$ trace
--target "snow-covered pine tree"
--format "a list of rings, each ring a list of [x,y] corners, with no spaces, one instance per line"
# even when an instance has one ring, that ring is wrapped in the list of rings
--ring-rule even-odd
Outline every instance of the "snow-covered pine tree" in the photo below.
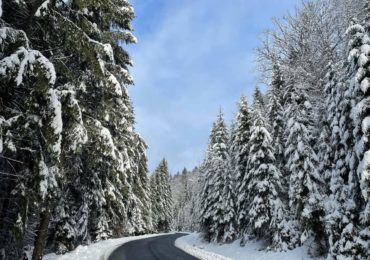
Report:
[[[331,129],[330,146],[333,152],[333,166],[330,177],[329,194],[326,206],[326,231],[328,236],[329,252],[329,257],[333,258],[340,257],[351,257],[357,254],[358,250],[358,226],[354,223],[358,223],[360,202],[361,198],[358,180],[356,173],[357,161],[355,153],[353,130],[354,126],[352,116],[352,108],[356,95],[352,78],[354,73],[348,62],[340,62],[333,66],[327,87],[327,102],[328,120]],[[356,32],[352,35],[356,38]],[[358,42],[355,38],[353,43]]]
[[[213,178],[214,177],[211,172],[212,160],[212,148],[215,143],[216,122],[214,122],[212,128],[209,138],[208,143],[208,147],[206,152],[206,156],[203,163],[200,167],[201,177],[201,181],[202,189],[201,187],[200,214],[200,229],[203,234],[203,236],[206,241],[211,241],[214,237],[215,231],[213,225],[213,220],[211,212],[215,206],[217,202],[212,195],[215,189]]]
[[[231,144],[232,154],[230,156],[234,157],[235,162],[236,182],[236,190],[240,192],[240,186],[244,177],[247,162],[248,158],[248,146],[250,135],[250,129],[252,125],[250,111],[247,101],[245,96],[241,96],[238,106],[238,111],[235,122],[234,137]]]
[[[229,129],[228,146],[229,152],[228,150],[230,160],[229,161],[229,167],[233,172],[234,170],[234,188],[236,187],[237,183],[236,184],[237,178],[237,161],[237,149],[238,149],[236,145],[237,131],[237,127],[236,120],[235,120],[233,119],[231,123]],[[236,116],[235,114],[235,119],[236,119],[237,114]]]
[[[150,191],[151,205],[152,219],[153,231],[158,231],[157,224],[158,220],[160,216],[159,215],[162,210],[162,204],[160,200],[159,187],[158,189],[159,183],[159,177],[157,171],[154,171],[152,175],[150,177]]]
[[[286,168],[289,172],[289,206],[292,213],[299,222],[302,230],[301,242],[303,242],[308,238],[310,230],[314,232],[318,248],[321,250],[324,237],[322,219],[324,213],[323,206],[323,198],[321,189],[323,184],[322,179],[317,170],[318,161],[317,156],[312,147],[312,107],[309,102],[303,86],[296,86],[291,93],[291,102],[284,116],[287,121],[285,151]]]
[[[173,179],[171,181],[171,189],[173,193],[172,197],[173,199],[173,226],[175,230],[185,231],[187,227],[186,227],[189,220],[186,218],[189,216],[189,212],[187,210],[186,206],[191,198],[189,183],[189,176],[191,173],[185,167],[180,174],[173,176]]]
[[[229,174],[228,163],[229,158],[228,153],[228,131],[224,121],[222,112],[221,111],[217,119],[214,123],[211,131],[207,153],[205,161],[202,166],[203,184],[201,195],[201,208],[200,227],[204,237],[208,241],[225,241],[234,236],[234,228],[233,221],[235,221],[234,210],[233,208],[226,205],[233,198],[229,192],[230,186],[229,182],[226,185],[229,187],[225,187],[225,180],[231,180],[231,178],[225,178]]]
[[[324,121],[328,124],[323,126],[329,129],[329,138],[325,128],[323,130],[321,142],[328,142],[319,146],[320,174],[328,181],[327,190],[327,201],[325,205],[326,214],[325,218],[329,257],[335,257],[340,255],[338,241],[343,230],[354,215],[354,205],[353,196],[350,191],[350,172],[349,167],[346,163],[346,149],[351,148],[346,146],[346,135],[342,130],[348,129],[348,125],[352,125],[351,121],[347,116],[347,120],[343,121],[342,113],[345,112],[348,103],[344,94],[348,83],[344,75],[346,70],[345,64],[340,63],[334,64],[329,64],[329,71],[326,78],[326,102],[325,107],[326,111]]]
[[[283,118],[284,110],[283,112],[284,104],[284,100],[283,96],[285,84],[282,73],[278,64],[275,64],[273,67],[272,79],[268,89],[267,95],[268,101],[267,106],[267,116],[268,122],[267,127],[269,127],[273,144],[274,144],[274,150],[277,166],[281,172],[283,171],[284,159],[284,122]]]
[[[146,156],[141,156],[144,144],[133,130],[134,119],[132,105],[127,93],[127,85],[133,83],[126,67],[132,63],[129,56],[120,46],[121,42],[131,43],[136,41],[130,32],[132,30],[130,22],[134,16],[130,5],[127,1],[107,2],[101,3],[98,9],[93,1],[81,1],[77,3],[62,3],[58,10],[49,5],[39,9],[40,16],[47,20],[56,15],[57,28],[65,27],[74,31],[75,36],[68,38],[69,48],[83,60],[87,66],[82,71],[79,67],[80,74],[74,87],[81,107],[83,106],[84,124],[88,132],[89,140],[82,151],[87,156],[82,158],[84,173],[88,173],[95,178],[84,178],[88,192],[84,193],[88,202],[94,210],[91,215],[88,228],[92,240],[98,240],[112,235],[116,235],[143,232],[144,224],[140,224],[143,228],[131,228],[135,223],[142,222],[143,214],[148,215],[144,218],[149,221],[149,212],[146,213],[148,201],[147,195],[144,195],[139,183],[147,183],[145,169],[137,164],[145,164]],[[82,35],[79,40],[73,39],[77,35]],[[84,42],[84,47],[78,45],[77,42]],[[75,65],[74,60],[70,59],[71,66]],[[84,160],[84,158],[96,158],[96,160]],[[100,141],[102,145],[91,145]],[[91,97],[95,99],[91,103]],[[56,33],[55,38],[60,36]],[[85,10],[89,12],[79,12]],[[64,17],[59,16],[59,12]]]
[[[41,259],[50,218],[60,192],[61,176],[60,170],[61,134],[63,127],[60,101],[55,87],[56,77],[54,66],[41,52],[31,49],[29,40],[24,31],[8,27],[0,16],[0,155],[0,168],[3,175],[8,176],[0,181],[1,193],[7,200],[1,200],[0,227],[1,234],[0,247],[6,250],[5,255],[11,258],[19,258],[19,245],[23,244],[29,222],[28,218],[32,215],[37,215],[37,227],[34,246],[33,259]]]
[[[265,97],[258,86],[256,86],[253,93],[253,97],[252,110],[257,110],[261,111],[262,114],[264,114],[267,112],[266,103]],[[253,120],[254,122],[254,117]]]
[[[132,34],[131,20],[134,16],[133,9],[129,3],[123,0],[98,2],[90,0],[76,1],[57,1],[6,1],[3,18],[5,22],[30,34],[31,44],[39,49],[54,64],[58,77],[55,83],[57,94],[62,103],[62,115],[64,123],[61,162],[61,167],[64,179],[63,196],[53,219],[56,237],[55,245],[61,252],[72,249],[79,244],[127,233],[142,233],[145,225],[150,226],[149,198],[147,194],[149,186],[146,171],[145,143],[135,132],[133,127],[134,121],[132,104],[127,93],[127,86],[133,82],[128,72],[128,66],[132,64],[129,55],[121,47],[123,43],[131,43],[136,41]],[[137,229],[130,227],[142,222]],[[77,223],[76,229],[69,228]]]
[[[233,168],[231,168],[232,165],[230,164],[231,160],[230,156],[228,156],[226,164],[226,171],[223,177],[223,188],[222,193],[220,199],[221,207],[223,212],[222,217],[220,223],[221,223],[222,235],[218,240],[222,243],[230,243],[236,238],[237,234],[237,207],[236,203],[235,182],[235,172]],[[230,143],[227,143],[228,147]],[[229,146],[228,149],[229,152]]]
[[[326,192],[329,192],[330,186],[329,184],[333,168],[335,163],[334,160],[334,153],[336,146],[334,148],[332,141],[332,136],[333,130],[331,125],[337,109],[336,108],[335,101],[337,90],[336,88],[339,78],[338,72],[340,68],[336,65],[331,62],[328,65],[328,72],[325,78],[325,104],[323,107],[322,115],[320,115],[321,119],[321,131],[318,144],[318,155],[319,163],[318,170],[320,174],[325,181],[326,185]]]
[[[167,161],[164,158],[159,164],[155,170],[151,177],[151,190],[152,212],[152,216],[153,228],[158,232],[169,232],[172,219],[171,211],[172,213],[172,195],[170,183],[170,178]]]
[[[190,199],[191,193],[190,195],[189,178],[189,174],[190,174],[186,168],[184,168],[181,175],[181,181],[183,188],[183,194],[182,203],[184,204]]]
[[[279,197],[282,189],[281,180],[281,175],[278,169],[275,165],[276,161],[274,155],[272,143],[272,139],[266,128],[266,120],[257,109],[257,111],[253,111],[255,120],[251,131],[249,157],[246,170],[249,177],[247,189],[248,193],[249,206],[247,214],[248,226],[247,230],[249,235],[253,235],[259,239],[266,239],[273,249],[278,250],[286,250],[288,246],[283,233],[280,226],[285,219],[285,213],[284,206]]]
[[[236,118],[235,127],[235,131],[233,139],[231,145],[231,151],[230,158],[234,161],[235,165],[235,190],[237,195],[236,200],[237,220],[239,228],[244,226],[248,223],[243,220],[247,213],[248,209],[246,202],[247,183],[243,182],[246,172],[246,167],[248,159],[249,149],[249,142],[251,126],[252,126],[250,111],[246,98],[243,96],[241,96],[238,106],[238,112]]]
[[[347,31],[351,37],[349,44],[350,48],[349,53],[349,59],[352,72],[352,104],[352,116],[354,123],[355,151],[357,158],[357,179],[361,190],[356,202],[359,212],[359,221],[358,225],[359,233],[354,246],[356,250],[356,257],[365,259],[370,258],[370,168],[370,103],[369,99],[370,95],[370,71],[369,67],[370,63],[370,2],[366,1],[364,8],[366,12],[365,20],[361,23],[351,25]]]
[[[196,166],[192,171],[188,171],[185,167],[182,172],[174,175],[171,181],[171,185],[173,204],[173,216],[172,229],[180,231],[199,231],[198,226],[199,216],[199,182],[200,184],[199,175],[199,170]]]
[[[151,232],[153,228],[152,225],[151,204],[150,193],[150,182],[148,176],[147,161],[147,157],[146,152],[147,146],[143,139],[137,134],[133,134],[132,138],[133,138],[132,142],[135,146],[133,148],[134,155],[130,156],[133,167],[132,176],[130,182],[132,186],[132,190],[133,194],[128,205],[128,223],[127,228],[129,234],[142,234]]]

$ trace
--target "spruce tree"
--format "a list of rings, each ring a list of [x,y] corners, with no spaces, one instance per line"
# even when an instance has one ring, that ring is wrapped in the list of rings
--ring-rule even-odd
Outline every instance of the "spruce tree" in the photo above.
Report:
[[[258,110],[254,113],[255,121],[251,132],[249,157],[246,170],[250,179],[248,182],[248,188],[249,210],[247,214],[249,234],[253,234],[258,238],[263,238],[268,240],[272,245],[276,249],[281,247],[286,248],[282,240],[277,238],[280,236],[279,224],[284,220],[284,209],[283,204],[279,197],[282,189],[280,172],[275,165],[275,159],[272,144],[272,139],[266,128],[265,120]]]
[[[264,114],[267,112],[265,96],[263,94],[260,90],[258,86],[256,86],[253,93],[253,97],[252,110],[255,111],[261,111],[262,114]],[[253,120],[254,122],[254,117]]]
[[[311,229],[315,234],[317,245],[321,248],[323,236],[322,217],[324,213],[322,204],[323,198],[321,188],[323,183],[322,179],[317,170],[318,161],[317,156],[312,147],[312,107],[308,100],[304,90],[302,86],[295,88],[291,94],[291,98],[292,102],[288,108],[285,115],[287,122],[285,151],[286,165],[290,177],[289,184],[289,206],[292,213],[300,223],[302,232],[301,241],[305,241],[309,235]]]
[[[235,174],[234,169],[230,167],[230,157],[228,157],[227,165],[226,170],[223,177],[223,185],[224,185],[221,196],[220,201],[223,213],[221,221],[222,237],[218,238],[221,243],[228,243],[232,242],[235,238],[237,234],[237,213],[235,187]]]
[[[331,122],[334,115],[336,109],[334,105],[335,91],[336,84],[338,74],[334,70],[333,65],[330,63],[328,66],[328,72],[324,80],[326,81],[325,90],[325,103],[324,108],[320,117],[320,121],[322,126],[321,132],[319,136],[318,149],[318,154],[319,163],[318,170],[320,174],[325,181],[326,185],[326,192],[328,192],[331,173],[334,163],[333,157],[334,155],[334,150],[332,146],[331,139],[332,130],[331,126]]]
[[[72,249],[79,244],[125,234],[146,232],[151,229],[150,202],[148,195],[149,187],[146,171],[145,143],[134,131],[134,123],[133,108],[126,89],[133,81],[127,69],[132,63],[128,54],[121,46],[125,43],[132,43],[136,41],[132,33],[131,21],[134,17],[133,9],[127,1],[93,1],[89,0],[79,1],[9,1],[4,3],[3,21],[25,32],[23,38],[32,39],[27,44],[41,51],[43,56],[53,64],[57,75],[54,85],[57,98],[62,103],[61,110],[63,125],[60,160],[60,167],[63,177],[62,194],[52,220],[55,237],[52,239],[57,251],[62,252]],[[41,258],[42,246],[35,250],[35,259]],[[44,65],[43,69],[47,70],[50,66]]]
[[[132,184],[132,191],[133,195],[130,200],[127,214],[129,215],[127,229],[129,230],[128,234],[143,234],[151,232],[153,228],[152,225],[151,200],[150,197],[150,182],[148,177],[147,160],[146,152],[147,146],[144,140],[137,134],[133,134],[132,138],[132,142],[135,146],[133,148],[134,155],[130,156],[133,167],[132,177],[130,181]]]
[[[277,166],[281,172],[283,171],[284,159],[284,121],[283,117],[284,111],[284,100],[283,96],[285,84],[283,74],[280,69],[279,65],[273,65],[273,71],[272,80],[269,86],[268,92],[267,94],[268,102],[266,106],[267,108],[267,116],[268,122],[267,127],[269,127],[274,148],[275,157],[277,162]]]
[[[48,225],[56,201],[60,195],[60,186],[63,178],[60,171],[61,133],[63,128],[60,99],[55,87],[56,73],[53,64],[40,52],[31,48],[29,39],[24,31],[5,26],[4,22],[0,16],[0,29],[1,33],[0,44],[1,49],[0,57],[0,168],[5,175],[15,177],[15,179],[8,178],[1,182],[1,192],[7,199],[1,203],[0,227],[1,233],[0,246],[6,249],[5,254],[15,258],[19,257],[19,252],[12,250],[10,246],[22,244],[29,222],[30,215],[37,215],[37,227],[33,259],[41,259]],[[12,230],[11,235],[7,231]]]
[[[321,163],[320,172],[324,178],[329,180],[328,185],[328,196],[325,209],[326,211],[326,230],[329,247],[328,249],[330,257],[336,257],[340,255],[340,237],[344,229],[348,231],[350,227],[345,228],[353,220],[355,207],[351,190],[352,171],[346,161],[347,151],[350,152],[351,146],[347,146],[348,142],[351,138],[347,136],[348,130],[352,124],[348,112],[349,105],[347,92],[346,90],[348,82],[345,77],[346,65],[341,63],[335,64],[330,64],[329,72],[326,78],[327,81],[326,86],[326,121],[329,127],[329,141],[328,145],[321,145],[321,148],[327,148],[320,151],[319,158]],[[327,141],[326,132],[322,134],[326,138],[319,141]]]
[[[248,205],[246,202],[247,197],[246,193],[248,184],[244,182],[244,178],[246,174],[246,167],[248,159],[249,153],[249,140],[251,132],[251,127],[252,125],[250,111],[245,97],[241,96],[239,103],[239,110],[237,114],[235,126],[235,137],[232,144],[232,154],[230,154],[230,158],[235,158],[235,189],[237,193],[236,200],[237,198],[237,215],[238,227],[243,229],[243,228],[247,223],[243,220],[247,213],[248,209]]]
[[[210,137],[206,158],[202,166],[203,178],[203,185],[201,194],[202,198],[201,203],[201,217],[200,222],[201,230],[205,239],[208,241],[228,241],[233,235],[234,230],[232,221],[234,221],[233,212],[233,208],[228,208],[226,204],[232,199],[232,195],[229,193],[230,185],[230,181],[225,188],[225,178],[228,173],[228,132],[223,118],[223,114],[220,112],[218,119],[214,122]]]
[[[370,143],[369,139],[370,131],[370,105],[369,101],[370,71],[368,67],[370,63],[369,61],[370,55],[370,16],[368,12],[370,11],[370,4],[367,0],[364,9],[366,12],[365,20],[360,24],[352,24],[346,32],[350,35],[349,48],[349,57],[351,73],[351,79],[352,101],[353,106],[352,111],[352,116],[354,124],[354,129],[353,133],[355,138],[354,149],[358,163],[357,168],[353,164],[354,158],[351,162],[352,169],[357,171],[357,178],[360,190],[359,195],[356,199],[356,203],[358,207],[359,214],[358,235],[353,244],[357,257],[362,258],[369,258],[370,254],[369,250],[370,246],[370,231],[369,227],[370,221],[370,177],[369,172],[370,166],[370,161],[369,157],[370,151]],[[352,235],[350,234],[344,237],[345,238]]]
[[[170,177],[167,162],[164,158],[159,164],[155,170],[151,177],[151,193],[153,224],[154,229],[158,232],[169,232],[172,219],[172,196],[170,182]]]

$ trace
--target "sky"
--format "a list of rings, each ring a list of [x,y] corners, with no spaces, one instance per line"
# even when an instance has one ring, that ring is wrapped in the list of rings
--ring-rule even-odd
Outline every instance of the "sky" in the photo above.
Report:
[[[125,47],[133,58],[134,66],[131,71],[136,84],[128,89],[134,104],[136,119],[136,129],[148,144],[149,171],[152,172],[163,157],[167,159],[172,174],[184,168],[191,169],[201,163],[204,157],[211,127],[221,108],[228,124],[230,123],[237,109],[237,103],[242,93],[250,100],[255,86],[259,83],[255,60],[255,49],[259,46],[265,30],[273,26],[272,17],[281,17],[289,12],[292,13],[301,0],[231,0],[227,1],[213,0],[131,0],[137,18],[133,21],[134,33],[139,43]]]

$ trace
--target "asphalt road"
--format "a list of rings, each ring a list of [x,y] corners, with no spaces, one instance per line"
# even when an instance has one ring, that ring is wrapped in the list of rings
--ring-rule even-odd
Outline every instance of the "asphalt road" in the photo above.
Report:
[[[179,234],[172,234],[143,239],[128,242],[119,247],[115,250],[112,253],[109,257],[109,260],[198,260],[198,259],[186,253],[178,248],[174,244],[176,239],[187,234],[177,233]]]

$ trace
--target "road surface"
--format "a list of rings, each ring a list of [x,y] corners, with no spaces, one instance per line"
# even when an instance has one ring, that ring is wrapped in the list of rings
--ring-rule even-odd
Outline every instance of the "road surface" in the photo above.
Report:
[[[198,259],[186,253],[178,248],[174,244],[176,239],[187,234],[177,233],[179,234],[173,234],[158,236],[150,238],[143,239],[131,241],[124,244],[113,251],[108,260],[198,260]]]

